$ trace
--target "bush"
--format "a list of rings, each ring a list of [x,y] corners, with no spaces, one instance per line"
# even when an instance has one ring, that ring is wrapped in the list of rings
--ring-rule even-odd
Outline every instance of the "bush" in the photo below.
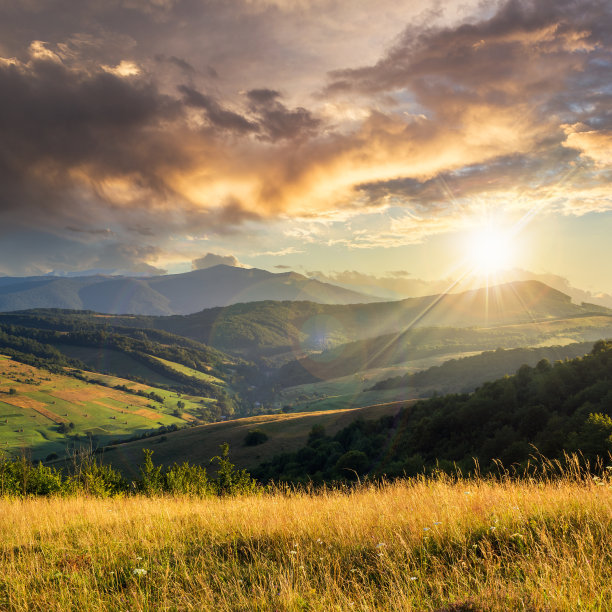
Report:
[[[246,435],[244,439],[244,446],[256,446],[265,443],[268,439],[268,435],[263,431],[259,429],[254,429],[249,431]]]

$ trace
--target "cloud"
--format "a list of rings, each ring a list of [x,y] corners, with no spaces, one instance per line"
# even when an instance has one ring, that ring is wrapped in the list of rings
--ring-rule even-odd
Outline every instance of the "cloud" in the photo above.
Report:
[[[236,257],[232,255],[222,255],[211,253],[210,252],[205,255],[192,261],[192,267],[194,270],[203,269],[219,265],[225,265],[237,267],[243,267],[242,265]]]
[[[585,124],[575,124],[566,128],[567,138],[563,144],[567,147],[580,150],[582,156],[589,158],[599,167],[612,167],[612,129],[602,130],[590,130]]]
[[[609,191],[611,138],[612,16],[604,0],[508,1],[402,5],[389,1],[356,3],[347,0],[267,1],[121,0],[104,5],[86,0],[67,9],[63,0],[33,1],[14,6],[0,25],[0,90],[11,92],[0,100],[0,236],[19,228],[46,229],[67,258],[86,235],[101,249],[105,241],[167,249],[169,241],[185,232],[219,236],[230,242],[238,232],[251,237],[277,221],[327,223],[379,212],[386,225],[362,234],[311,232],[307,238],[359,249],[414,243],[459,226],[484,198],[491,206],[531,208],[544,202],[551,211],[573,214],[612,209]],[[108,227],[109,235],[93,231]]]
[[[117,76],[122,77],[128,77],[135,76],[140,74],[141,70],[135,63],[130,61],[122,60],[120,63],[113,67],[112,66],[102,65],[101,67],[104,71]]]
[[[346,270],[344,271],[334,271],[326,274],[319,271],[307,272],[307,275],[321,281],[342,286],[348,289],[367,293],[392,300],[413,297],[417,297],[436,294],[447,291],[452,282],[448,280],[427,281],[416,278],[406,278],[410,273],[402,271],[389,272],[385,275],[378,275],[367,274],[354,270]]]
[[[263,134],[262,139],[274,142],[282,140],[300,140],[314,134],[321,123],[320,119],[315,118],[311,112],[301,107],[291,110],[287,109],[285,105],[280,102],[281,94],[277,91],[266,89],[255,89],[247,92],[247,97],[250,103],[250,110],[258,116],[260,127]]]
[[[190,106],[203,109],[206,113],[208,119],[213,126],[218,128],[245,133],[256,131],[258,130],[257,125],[251,122],[241,115],[223,108],[211,97],[203,94],[193,88],[186,85],[181,85],[178,90],[183,94],[183,98],[186,104]]]

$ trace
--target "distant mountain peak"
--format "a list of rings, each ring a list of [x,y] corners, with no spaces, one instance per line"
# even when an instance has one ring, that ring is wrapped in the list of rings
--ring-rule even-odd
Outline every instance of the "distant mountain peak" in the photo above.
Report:
[[[247,302],[269,300],[290,301],[303,300],[326,304],[347,304],[378,301],[378,298],[314,280],[294,272],[273,273],[262,269],[241,267],[224,264],[218,264],[210,267],[177,274],[138,277],[105,275],[24,277],[18,278],[3,277],[0,281],[0,311],[23,310],[37,308],[54,308],[97,311],[103,313],[157,315],[189,314],[209,308]]]

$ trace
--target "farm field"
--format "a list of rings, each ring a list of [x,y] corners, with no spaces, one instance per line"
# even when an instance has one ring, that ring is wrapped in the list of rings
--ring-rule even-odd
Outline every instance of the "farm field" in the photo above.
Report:
[[[323,425],[328,434],[334,434],[358,418],[376,419],[384,415],[396,414],[402,406],[410,402],[403,402],[356,409],[344,409],[302,413],[262,415],[196,426],[167,434],[164,440],[152,438],[116,445],[116,450],[104,457],[106,461],[127,475],[137,475],[137,465],[142,462],[144,448],[153,448],[155,464],[169,465],[175,462],[188,461],[195,464],[208,465],[210,458],[219,454],[220,445],[226,442],[230,445],[230,458],[239,468],[252,469],[279,453],[293,451],[305,444],[313,425]],[[269,437],[265,443],[255,446],[244,446],[244,439],[248,432],[254,429],[263,430]]]
[[[60,375],[17,362],[5,356],[0,356],[0,449],[13,456],[25,451],[34,459],[44,459],[52,454],[63,455],[69,447],[83,443],[97,447],[118,438],[124,438],[154,430],[163,425],[184,425],[193,417],[178,418],[172,414],[178,400],[174,394],[121,379],[88,373],[84,373],[89,379],[98,376],[107,384],[122,384],[135,390],[155,391],[169,400],[163,404],[148,398],[100,385],[90,383],[68,376]],[[191,400],[183,399],[188,411],[187,403],[195,405]],[[174,405],[169,399],[174,396]]]
[[[0,511],[4,519],[0,527],[0,607],[4,610],[190,610],[377,611],[435,610],[439,611],[500,612],[510,610],[609,610],[612,605],[612,494],[609,481],[586,477],[526,482],[485,480],[420,479],[317,493],[279,491],[242,497],[186,498],[167,497],[0,499]]]

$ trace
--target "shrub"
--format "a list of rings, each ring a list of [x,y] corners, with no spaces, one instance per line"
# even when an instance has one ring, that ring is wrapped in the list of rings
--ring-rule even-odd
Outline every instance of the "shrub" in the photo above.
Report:
[[[268,440],[268,436],[265,432],[260,429],[254,429],[249,431],[246,435],[244,439],[244,446],[256,446],[264,443]]]

